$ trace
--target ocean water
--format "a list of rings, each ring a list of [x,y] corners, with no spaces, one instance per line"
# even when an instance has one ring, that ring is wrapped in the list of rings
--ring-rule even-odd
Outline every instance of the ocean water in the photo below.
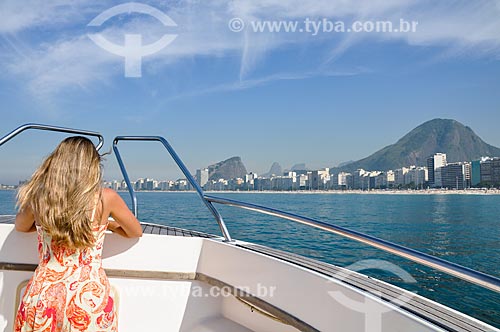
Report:
[[[231,193],[216,194],[214,195],[272,207],[345,227],[397,243],[495,276],[500,278],[500,195],[429,195],[327,194],[232,193]],[[391,263],[409,273],[410,278],[400,278],[401,274],[381,270],[376,266],[369,266],[359,272],[382,279],[468,314],[500,328],[500,295],[490,291],[409,261],[342,237],[285,220],[231,207],[217,205],[233,238],[249,241],[292,252],[344,267],[363,261],[376,259]],[[218,225],[196,194],[188,192],[138,192],[140,220],[202,231],[220,235]],[[0,191],[0,214],[14,214],[14,191]],[[122,196],[129,202],[127,193]],[[408,282],[412,278],[417,282]]]

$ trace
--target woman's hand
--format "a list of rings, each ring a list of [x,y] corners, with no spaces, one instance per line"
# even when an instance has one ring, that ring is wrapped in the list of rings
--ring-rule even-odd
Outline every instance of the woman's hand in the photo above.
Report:
[[[117,229],[121,227],[120,226],[117,222],[113,220],[109,220],[107,227],[107,229],[113,232]]]
[[[119,223],[113,220],[110,220],[108,223],[107,229],[113,232],[122,235],[120,236],[128,237],[124,230],[121,227]]]

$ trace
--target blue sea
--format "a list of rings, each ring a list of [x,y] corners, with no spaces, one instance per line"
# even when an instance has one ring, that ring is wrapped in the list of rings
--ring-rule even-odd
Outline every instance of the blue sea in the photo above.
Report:
[[[214,195],[263,205],[310,217],[388,240],[495,276],[500,278],[500,195],[476,195],[346,194],[223,193]],[[363,260],[376,259],[390,262],[402,268],[415,279],[416,283],[406,283],[396,275],[372,268],[360,272],[385,280],[468,314],[500,328],[500,295],[493,292],[368,246],[316,229],[289,221],[232,207],[217,206],[220,211],[233,238],[249,241],[292,252],[340,266],[347,266]],[[220,235],[217,223],[194,192],[138,192],[140,220],[196,230]],[[14,214],[14,193],[11,191],[0,191],[0,214]],[[130,201],[126,192],[122,194],[126,201]]]

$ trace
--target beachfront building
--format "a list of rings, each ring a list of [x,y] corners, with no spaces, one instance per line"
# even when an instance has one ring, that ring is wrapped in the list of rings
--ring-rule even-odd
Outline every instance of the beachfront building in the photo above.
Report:
[[[228,188],[228,181],[224,179],[219,179],[217,180],[209,180],[205,185],[205,190],[220,191],[227,190]],[[178,187],[177,180],[176,182],[175,189],[178,190],[180,190],[176,188]]]
[[[480,163],[480,182],[485,185],[491,186],[500,187],[500,158],[483,158]]]
[[[306,189],[309,187],[308,180],[308,175],[306,174],[301,174],[297,173],[296,178],[296,185],[298,188],[296,189],[302,190]]]
[[[300,190],[300,175],[296,173],[298,172],[292,171],[288,171],[283,173],[283,176],[292,178],[292,190]],[[305,187],[305,184],[304,185]]]
[[[250,172],[244,176],[243,183],[240,189],[243,190],[249,191],[254,190],[255,183],[255,179],[259,178],[258,177],[256,173]]]
[[[403,187],[405,184],[405,177],[409,170],[409,168],[403,167],[402,168],[396,169],[394,172],[394,187],[398,187],[396,188]]]
[[[370,172],[363,177],[362,186],[362,190],[370,190],[374,188],[375,186],[374,179],[375,178],[371,176],[371,172]]]
[[[116,191],[121,190],[121,182],[120,182],[116,180],[111,180],[113,181],[105,181],[103,184],[104,187],[106,188],[110,188]]]
[[[374,188],[378,189],[382,189],[387,188],[387,177],[386,173],[382,172],[379,173],[379,174],[374,177]]]
[[[415,188],[423,188],[425,184],[428,180],[428,171],[426,167],[422,167],[410,166],[410,167],[408,171],[405,175],[405,186],[411,186]]]
[[[256,173],[251,172],[251,173],[245,175],[245,182],[247,186],[247,188],[252,189],[253,189],[254,185],[254,182],[257,177],[258,177]]]
[[[481,160],[476,160],[471,162],[471,186],[476,187],[474,186],[478,186],[481,182]]]
[[[337,175],[337,186],[338,188],[343,190],[348,189],[352,189],[353,187],[353,177],[351,173],[341,172]]]
[[[294,187],[294,182],[297,180],[293,177],[289,176],[277,176],[271,178],[271,186],[272,190],[281,191],[289,191],[293,189]]]
[[[173,181],[163,180],[165,181],[160,181],[158,185],[159,186],[159,190],[165,191],[169,191],[174,189],[173,188],[175,187],[175,182]]]
[[[330,175],[329,168],[325,168],[321,170],[315,170],[309,173],[310,189],[315,190],[322,190],[326,189],[328,181],[330,180]]]
[[[271,190],[272,187],[270,178],[257,178],[255,179],[254,180],[254,190],[260,191]]]
[[[145,190],[152,191],[157,189],[158,185],[158,181],[157,181],[153,179],[148,179],[150,178],[146,179],[143,185],[143,190]]]
[[[377,187],[376,181],[377,177],[378,177],[384,173],[380,171],[373,171],[368,174],[368,180],[366,189],[370,190],[373,189],[379,188],[381,187]]]
[[[442,181],[441,168],[446,166],[447,162],[445,153],[436,153],[431,157],[427,159],[428,178],[428,182],[429,186],[434,187],[442,187]]]
[[[196,180],[199,185],[203,188],[208,181],[209,179],[209,172],[208,168],[203,168],[205,169],[198,169],[196,172]]]
[[[143,190],[143,185],[145,181],[143,178],[139,178],[139,180],[138,178],[134,184],[134,190],[136,191]]]
[[[442,188],[446,188],[450,189],[461,190],[471,187],[471,164],[467,162],[458,162],[456,163],[451,163],[441,168],[441,174]]]
[[[394,186],[395,180],[395,172],[392,170],[388,170],[386,173],[386,180],[387,186],[388,188],[392,188]]]
[[[175,181],[175,189],[180,191],[184,191],[191,190],[191,187],[187,179],[179,179]]]
[[[363,169],[357,169],[353,174],[353,189],[362,189],[367,188],[363,185],[365,185],[365,179],[364,181],[365,176],[368,172]]]

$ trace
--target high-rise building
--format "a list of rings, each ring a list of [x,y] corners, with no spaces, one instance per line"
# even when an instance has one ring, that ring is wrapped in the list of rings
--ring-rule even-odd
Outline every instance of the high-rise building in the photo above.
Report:
[[[451,189],[462,190],[471,187],[471,164],[467,162],[459,162],[457,163],[451,163],[441,168],[440,167],[441,175],[442,187]]]
[[[330,178],[329,168],[325,168],[320,170],[315,170],[309,173],[308,172],[309,178],[309,182],[311,187],[309,189],[317,190],[320,189],[325,189],[325,187]]]
[[[395,182],[395,172],[392,170],[390,170],[386,172],[386,177],[387,187],[393,187]]]
[[[428,181],[428,171],[426,167],[422,167],[410,166],[409,170],[405,176],[405,185],[412,185],[416,188],[423,188],[424,184]]]
[[[394,186],[399,187],[405,185],[405,179],[407,172],[408,174],[409,169],[405,167],[401,167],[403,168],[397,169],[394,172]]]
[[[200,187],[204,187],[207,182],[208,182],[209,176],[209,172],[208,168],[204,168],[206,169],[198,169],[196,172],[196,180]]]
[[[252,173],[250,173],[245,175],[245,183],[246,183],[253,186],[254,182],[254,181],[257,177],[257,175],[258,174],[250,172]]]
[[[352,185],[352,176],[350,173],[342,172],[340,172],[337,177],[337,187],[340,189],[351,189]]]
[[[116,191],[120,190],[121,188],[121,183],[116,180],[113,180],[111,183],[111,188]]]
[[[143,186],[143,190],[146,190],[151,191],[155,189],[155,180],[153,179],[147,178],[144,183]]]
[[[475,160],[477,161],[472,161],[471,166],[471,184],[472,186],[476,186],[480,184],[481,180],[481,160]]]
[[[446,158],[446,154],[442,153],[436,153],[431,157],[427,159],[428,178],[428,182],[430,186],[435,187],[441,187],[442,185],[440,168],[446,166],[447,163]]]
[[[374,188],[379,189],[387,188],[387,174],[382,172],[375,176],[374,179]]]
[[[271,178],[271,186],[272,190],[284,191],[288,191],[293,189],[293,186],[295,179],[291,177],[287,176],[276,176]]]
[[[500,158],[485,158],[481,161],[480,168],[481,173],[480,178],[480,182],[490,186],[500,186]]]
[[[353,174],[353,189],[366,189],[363,176],[368,173],[368,172],[363,169],[357,169]]]
[[[137,180],[134,185],[134,190],[138,191],[139,190],[144,190],[143,186],[145,182],[146,181],[142,178],[141,178],[137,179]]]
[[[377,188],[377,183],[376,179],[384,172],[378,171],[372,171],[370,172],[369,172],[367,177],[366,180],[366,185],[364,189],[370,190],[373,189]]]

